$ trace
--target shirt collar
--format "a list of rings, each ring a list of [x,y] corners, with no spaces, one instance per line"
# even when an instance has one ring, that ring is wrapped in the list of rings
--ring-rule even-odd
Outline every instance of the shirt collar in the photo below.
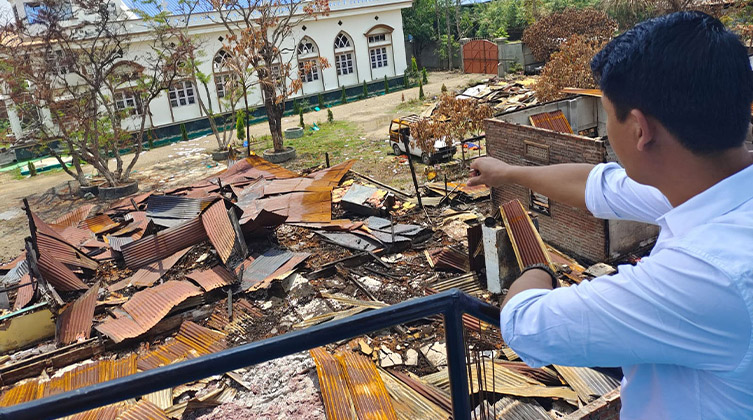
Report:
[[[749,186],[753,185],[753,164],[746,168],[728,177],[666,213],[657,220],[658,224],[667,226],[674,236],[681,235],[696,226],[703,224],[716,217],[727,213],[749,200],[753,199],[753,189]]]

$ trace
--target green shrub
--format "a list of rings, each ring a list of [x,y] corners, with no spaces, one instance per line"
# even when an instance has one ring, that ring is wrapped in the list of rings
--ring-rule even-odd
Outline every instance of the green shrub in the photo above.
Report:
[[[388,94],[389,92],[389,84],[386,74],[384,77],[384,90],[385,94]]]
[[[442,84],[441,88],[441,92],[444,93],[448,92],[447,91],[447,86],[446,88],[445,84]]]
[[[427,84],[428,82],[427,72],[425,68],[426,67],[422,68],[422,80],[423,84]]]
[[[241,111],[237,113],[236,126],[236,133],[238,140],[242,141],[245,140],[245,112]]]
[[[327,109],[327,121],[330,123],[332,123],[334,118],[331,109]]]
[[[180,124],[180,129],[182,141],[188,141],[189,139],[187,130],[185,124]]]
[[[342,104],[346,104],[347,103],[347,99],[346,90],[345,86],[342,87],[341,102]]]
[[[410,87],[409,78],[407,73],[404,73],[403,81],[403,85],[406,89]]]
[[[369,98],[368,97],[368,87],[366,82],[364,79],[363,83],[362,98],[363,99]]]
[[[29,161],[27,166],[28,166],[29,173],[32,177],[37,175],[37,172],[34,163],[31,161]]]
[[[300,110],[299,113],[299,125],[303,128],[305,128],[303,113],[303,110]]]
[[[423,85],[422,81],[419,81],[419,98],[420,100],[424,100],[425,98],[424,90],[423,89]]]

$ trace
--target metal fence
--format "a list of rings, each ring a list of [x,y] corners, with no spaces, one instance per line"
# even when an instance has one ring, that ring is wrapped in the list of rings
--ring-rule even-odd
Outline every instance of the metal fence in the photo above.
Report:
[[[447,358],[453,407],[453,418],[470,420],[471,414],[462,315],[468,314],[494,326],[499,326],[499,309],[467,295],[456,289],[448,291],[426,297],[414,299],[391,306],[252,343],[197,358],[61,394],[1,409],[0,419],[17,420],[35,420],[59,418],[150,393],[296,353],[382,329],[436,315],[443,315],[446,334]]]

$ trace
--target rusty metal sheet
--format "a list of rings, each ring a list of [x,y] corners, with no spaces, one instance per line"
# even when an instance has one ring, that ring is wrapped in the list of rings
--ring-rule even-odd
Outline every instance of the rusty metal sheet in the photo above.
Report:
[[[31,302],[34,296],[36,288],[36,284],[32,284],[31,276],[27,272],[21,279],[19,284],[19,288],[17,294],[14,304],[13,310],[16,311],[21,309]]]
[[[458,183],[448,182],[447,187],[448,194],[450,198],[454,199],[458,194],[470,200],[476,200],[490,196],[491,192],[491,189],[485,185],[469,186],[463,183]],[[425,187],[437,194],[444,196],[445,192],[444,183],[436,182],[427,182]]]
[[[425,254],[431,266],[437,270],[450,271],[469,272],[469,260],[467,255],[451,248],[436,248],[429,250],[425,250]]]
[[[24,250],[24,252],[11,261],[5,264],[0,265],[0,271],[7,271],[11,270],[17,266],[21,262],[26,260],[26,253]]]
[[[118,416],[115,420],[169,420],[164,411],[152,403],[144,399],[141,399],[135,404],[129,407]]]
[[[0,406],[7,407],[38,399],[41,395],[42,390],[37,380],[32,380],[16,385],[5,392],[0,399]]]
[[[181,250],[207,240],[208,237],[200,218],[196,218],[181,225],[142,238],[136,241],[122,247],[122,253],[127,267],[132,269],[139,268],[154,262],[161,260],[170,256]]]
[[[486,418],[497,420],[529,420],[548,419],[550,417],[546,410],[534,399],[526,398],[514,398],[507,396],[502,396],[494,405],[489,408]]]
[[[588,89],[576,88],[566,87],[561,90],[561,92],[565,93],[589,96],[602,98],[602,91],[599,89]]]
[[[449,420],[451,417],[451,409],[445,409],[439,406],[424,396],[383,369],[377,367],[377,369],[386,389],[390,396],[390,400],[398,417],[402,420]]]
[[[308,178],[288,178],[290,179],[271,180],[264,183],[262,197],[295,192],[312,192],[331,191],[332,187],[325,181],[323,182]]]
[[[125,226],[109,235],[108,238],[115,237],[122,237],[127,236],[132,238],[135,240],[140,239],[151,227],[151,222],[145,212],[133,212],[126,214],[125,219],[127,223]]]
[[[351,249],[359,251],[375,251],[381,248],[384,248],[384,244],[379,241],[375,238],[353,232],[319,231],[314,232],[319,235],[328,242],[342,246]]]
[[[223,267],[219,265],[207,270],[197,270],[187,274],[186,277],[195,282],[207,292],[218,288],[234,284],[237,280],[233,274]]]
[[[143,371],[175,363],[181,360],[188,359],[208,354],[219,352],[227,347],[226,338],[227,334],[204,327],[190,321],[184,321],[175,339],[162,345],[156,349],[140,357],[138,361],[138,366],[139,370]]]
[[[531,125],[533,126],[563,133],[573,134],[572,129],[562,110],[555,110],[557,111],[548,112],[532,115],[529,118]]]
[[[518,200],[514,200],[504,204],[499,208],[517,259],[520,269],[539,263],[547,264],[554,272],[556,270],[551,261],[547,249],[538,232],[535,228],[528,214]]]
[[[67,420],[114,420],[128,407],[132,405],[133,403],[129,401],[125,401],[91,410],[71,416]]]
[[[75,246],[80,246],[90,240],[94,239],[94,234],[90,230],[86,229],[81,229],[77,227],[70,226],[59,229],[53,225],[53,227],[60,235],[66,239],[66,241]]]
[[[428,384],[420,380],[399,371],[394,370],[390,372],[393,376],[436,405],[448,413],[452,413],[452,403],[450,397],[443,391]]]
[[[349,160],[342,163],[326,169],[311,173],[305,178],[310,178],[316,180],[322,185],[327,185],[333,187],[339,184],[342,179],[352,167],[357,160]]]
[[[72,304],[67,307],[57,319],[58,330],[57,337],[58,344],[66,345],[90,338],[92,325],[100,284],[98,281],[91,288]]]
[[[169,195],[152,195],[147,201],[147,216],[160,226],[163,219],[189,220],[196,217],[211,204],[211,200],[203,200],[179,196]]]
[[[143,204],[154,192],[147,192],[145,193],[137,194],[127,197],[126,197],[115,203],[111,207],[111,209],[115,209],[128,208],[135,210],[132,205],[132,201],[139,205]]]
[[[116,237],[114,236],[107,236],[107,240],[112,250],[120,252],[123,246],[130,243],[137,240],[129,236]]]
[[[95,234],[99,235],[116,229],[123,224],[116,222],[111,219],[109,215],[103,214],[86,219],[80,223],[79,227],[85,227],[92,231]]]
[[[189,247],[178,252],[163,260],[155,262],[141,268],[137,271],[130,278],[107,287],[111,291],[117,291],[125,288],[129,286],[140,287],[147,287],[151,286],[171,269],[191,248]]]
[[[438,280],[430,285],[431,289],[441,292],[455,288],[457,288],[470,295],[480,295],[486,291],[481,286],[480,281],[477,274],[473,273],[469,273],[464,275],[443,280]]]
[[[310,353],[316,365],[320,388],[325,409],[327,419],[348,420],[358,420],[358,415],[356,414],[346,380],[338,359],[321,347],[310,350]]]
[[[126,339],[136,337],[146,332],[161,320],[176,306],[181,303],[189,297],[201,295],[203,292],[189,281],[168,281],[163,284],[149,288],[134,294],[122,307],[128,316],[108,320],[94,328],[112,339],[117,343]]]
[[[256,258],[249,264],[244,266],[241,286],[241,290],[246,291],[266,279],[278,269],[291,259],[293,258],[294,254],[286,250],[274,249],[269,249],[263,254]]]
[[[298,192],[254,200],[244,204],[239,204],[244,213],[240,223],[244,224],[251,219],[255,219],[258,214],[263,210],[287,217],[287,222],[311,222],[326,223],[332,220],[331,215],[332,213],[331,192],[327,191],[319,191],[317,192]]]
[[[375,419],[398,420],[384,383],[372,361],[350,351],[339,352],[336,356],[339,361],[352,397],[355,409],[360,419]]]
[[[72,266],[94,270],[98,269],[99,263],[70,244],[70,243],[58,240],[45,234],[37,234],[37,243],[39,250],[40,256],[46,255],[61,263]]]
[[[89,287],[84,283],[70,270],[59,261],[49,254],[42,251],[40,251],[41,254],[38,260],[38,264],[40,272],[45,281],[52,285],[57,291],[66,291],[85,290]]]
[[[577,393],[579,398],[586,404],[599,397],[617,388],[621,384],[617,380],[601,373],[595,370],[583,367],[570,367],[553,365],[557,372],[564,378],[565,382],[573,388]]]
[[[201,219],[205,230],[212,244],[217,251],[220,258],[228,267],[234,268],[244,260],[248,253],[247,246],[233,208],[227,210],[225,203],[222,199],[211,206],[202,214]]]
[[[77,226],[81,221],[85,220],[91,211],[95,206],[94,204],[86,204],[81,206],[51,222],[52,225],[57,225],[63,227],[73,227]]]
[[[294,178],[300,176],[296,173],[288,170],[280,166],[267,161],[260,157],[254,155],[239,161],[218,176],[214,175],[206,180],[210,180],[218,178],[225,184],[233,183],[241,181],[263,177],[268,179],[275,178],[279,179],[286,178]]]
[[[131,375],[137,373],[137,359],[136,355],[131,353],[127,356],[112,360],[108,359],[82,365],[52,378],[44,385],[44,389],[41,396],[45,397],[82,388],[88,386]]]

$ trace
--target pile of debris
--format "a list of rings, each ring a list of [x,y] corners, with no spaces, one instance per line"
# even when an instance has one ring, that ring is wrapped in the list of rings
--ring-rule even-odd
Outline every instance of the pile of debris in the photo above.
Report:
[[[436,195],[438,209],[417,207],[410,195],[385,184],[364,182],[350,172],[353,160],[302,176],[253,155],[198,183],[157,194],[153,192],[131,196],[97,212],[93,205],[85,205],[52,221],[44,221],[25,203],[30,230],[24,254],[0,267],[0,379],[2,383],[1,408],[65,392],[355,314],[454,288],[491,302],[501,290],[492,293],[483,276],[489,267],[482,213],[473,209],[490,194],[488,189],[469,188],[463,184],[426,184],[426,192]],[[442,318],[431,318],[395,327],[269,363],[277,368],[249,367],[97,409],[71,418],[183,419],[206,413],[205,419],[218,419],[236,410],[248,419],[284,412],[289,418],[330,418],[377,408],[387,418],[436,420],[450,418],[451,407]],[[497,419],[497,413],[518,412],[554,417],[571,411],[616,387],[616,381],[590,369],[526,367],[501,341],[499,330],[476,319],[465,316],[471,389],[481,415]],[[589,278],[577,263],[551,249],[543,248],[567,285]],[[502,241],[500,231],[517,229],[497,227],[494,235]]]
[[[511,82],[493,78],[486,82],[469,88],[456,97],[460,99],[466,98],[472,98],[477,100],[481,103],[487,104],[491,106],[495,109],[495,114],[505,112],[522,109],[539,103],[531,86],[536,81],[530,78]]]

